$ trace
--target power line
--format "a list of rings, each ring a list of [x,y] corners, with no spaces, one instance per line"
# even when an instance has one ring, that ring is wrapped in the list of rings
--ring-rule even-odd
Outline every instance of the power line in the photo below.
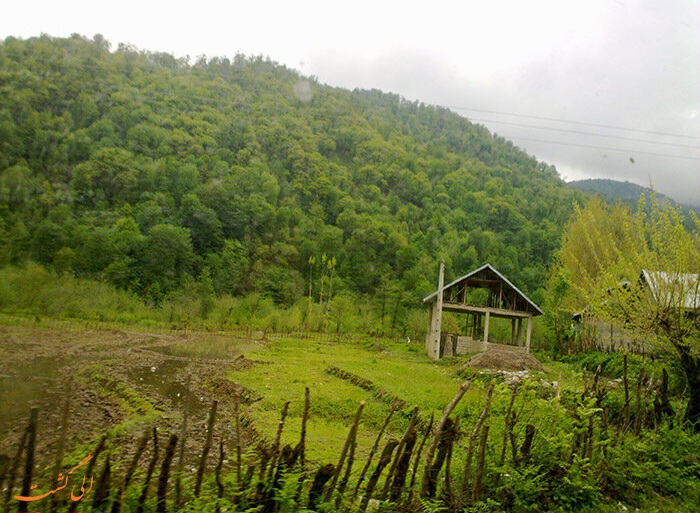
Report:
[[[593,123],[540,116],[536,116],[482,109],[478,109],[469,107],[451,106],[444,107],[451,109],[501,115],[552,122],[563,123],[609,129],[642,133],[652,135],[657,135],[697,140],[700,140],[700,136],[693,136],[682,134],[677,134],[665,132],[643,130],[634,128],[603,124],[599,124]]]
[[[526,141],[539,142],[550,144],[554,144],[602,150],[628,153],[636,155],[637,154],[649,155],[662,157],[677,158],[691,160],[696,160],[700,161],[700,157],[684,156],[680,155],[664,154],[652,152],[615,148],[576,143],[529,138],[516,136],[501,136],[507,139]]]
[[[498,124],[521,127],[552,131],[556,132],[567,133],[612,139],[617,139],[627,141],[676,147],[681,148],[700,149],[700,146],[674,143],[657,141],[653,141],[646,139],[642,139],[613,135],[604,134],[568,129],[549,127],[495,120],[472,118],[470,118],[470,121]]]

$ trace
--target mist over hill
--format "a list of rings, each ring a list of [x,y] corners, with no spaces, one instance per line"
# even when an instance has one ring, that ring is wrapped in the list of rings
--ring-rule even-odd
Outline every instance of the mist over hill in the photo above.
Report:
[[[61,39],[44,36],[23,40],[7,37],[0,46],[0,265],[21,265],[35,261],[58,272],[105,281],[156,303],[193,283],[220,295],[257,293],[287,305],[311,295],[392,297],[396,304],[412,304],[434,288],[440,259],[446,259],[448,280],[489,262],[535,298],[541,297],[547,271],[578,192],[565,184],[554,168],[533,158],[506,140],[452,112],[376,90],[347,90],[330,87],[262,57],[200,58],[195,62],[121,45],[115,49],[100,36]]]
[[[621,200],[635,209],[639,200],[642,195],[649,197],[654,193],[660,202],[668,202],[680,208],[686,213],[692,210],[696,212],[700,212],[700,207],[691,205],[683,204],[676,201],[668,196],[653,190],[651,187],[646,187],[627,181],[622,181],[607,179],[587,179],[583,180],[567,182],[569,186],[579,190],[598,194],[611,201]]]

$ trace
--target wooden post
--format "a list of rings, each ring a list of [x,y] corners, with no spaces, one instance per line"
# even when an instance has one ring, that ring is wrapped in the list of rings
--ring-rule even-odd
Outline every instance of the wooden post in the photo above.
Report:
[[[33,406],[30,411],[30,418],[29,425],[27,429],[27,442],[26,449],[25,470],[21,489],[22,493],[22,496],[29,496],[32,488],[31,487],[32,476],[34,467],[34,460],[36,445],[36,437],[39,408]],[[26,512],[28,507],[27,502],[22,501],[18,507],[18,511],[22,512]]]
[[[475,473],[472,494],[472,503],[479,501],[481,497],[482,481],[483,476],[487,441],[490,427],[489,425],[484,425],[481,434],[479,452]]]
[[[483,342],[487,344],[488,344],[489,329],[490,317],[490,312],[487,310],[485,314],[484,333]]]
[[[425,346],[426,354],[433,355],[431,350],[432,346],[433,334],[434,321],[436,310],[436,303],[434,303],[430,306],[429,313],[429,320],[426,333]]]
[[[522,318],[518,318],[517,334],[516,338],[517,342],[518,347],[519,346],[523,344],[522,335],[522,328],[523,320]]]
[[[528,316],[527,320],[526,339],[526,353],[530,354],[530,343],[531,339],[532,323],[532,316]]]
[[[443,301],[444,275],[444,270],[445,264],[443,259],[440,265],[439,279],[436,302],[433,310],[432,321],[431,340],[428,348],[428,355],[434,360],[438,360],[440,357],[440,348],[441,328]]]
[[[511,345],[514,345],[516,342],[516,319],[514,318],[512,319],[511,320]]]
[[[209,414],[207,424],[207,433],[205,442],[196,476],[194,491],[194,496],[199,497],[205,469],[208,453],[211,447],[213,436],[213,431],[215,426],[215,422],[218,400],[213,400]]]

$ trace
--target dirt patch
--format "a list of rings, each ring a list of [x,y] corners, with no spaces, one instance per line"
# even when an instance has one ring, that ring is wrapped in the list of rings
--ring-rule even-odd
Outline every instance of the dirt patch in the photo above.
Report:
[[[519,371],[526,370],[544,372],[544,367],[541,362],[531,355],[526,353],[493,348],[474,356],[466,363],[464,367],[471,367],[481,369],[498,370]]]
[[[68,408],[67,452],[93,445],[104,433],[113,432],[108,442],[118,457],[120,453],[128,454],[146,429],[157,427],[159,431],[180,434],[185,407],[188,411],[187,453],[196,461],[206,436],[206,420],[213,401],[217,400],[217,420],[214,439],[230,439],[236,394],[241,394],[243,405],[256,399],[255,393],[240,387],[225,377],[232,370],[244,371],[257,363],[240,355],[227,358],[190,358],[179,355],[170,355],[156,349],[178,344],[204,345],[221,336],[208,334],[157,334],[118,330],[62,331],[0,325],[0,437],[0,455],[13,455],[27,425],[31,407],[39,409],[37,442],[38,465],[47,465],[52,462],[58,442],[62,417]],[[237,340],[230,336],[226,346],[235,346]],[[249,347],[256,341],[246,340],[245,347]]]
[[[263,396],[252,390],[239,384],[223,379],[218,379],[211,384],[212,391],[218,396],[228,396],[239,397],[241,404],[251,404],[263,399]]]

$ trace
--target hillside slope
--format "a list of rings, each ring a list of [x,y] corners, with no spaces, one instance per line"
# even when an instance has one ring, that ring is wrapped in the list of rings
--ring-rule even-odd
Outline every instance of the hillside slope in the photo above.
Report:
[[[35,261],[62,272],[107,281],[157,303],[192,280],[220,294],[260,293],[288,305],[307,295],[380,294],[411,303],[434,287],[439,259],[446,259],[449,279],[488,261],[530,294],[541,292],[546,272],[577,193],[566,186],[554,168],[535,160],[509,142],[451,112],[377,91],[349,91],[330,87],[261,57],[203,58],[194,63],[121,45],[114,52],[102,37],[61,39],[43,36],[26,40],[6,38],[0,46],[0,266]]]
[[[649,199],[653,193],[661,203],[669,203],[682,212],[691,223],[691,217],[690,212],[693,211],[696,215],[700,214],[700,209],[689,205],[682,204],[663,194],[655,191],[651,187],[646,187],[627,181],[622,181],[607,179],[584,179],[586,180],[573,181],[566,183],[570,187],[585,192],[597,194],[609,202],[622,201],[635,210],[638,206],[640,197],[643,195]]]

